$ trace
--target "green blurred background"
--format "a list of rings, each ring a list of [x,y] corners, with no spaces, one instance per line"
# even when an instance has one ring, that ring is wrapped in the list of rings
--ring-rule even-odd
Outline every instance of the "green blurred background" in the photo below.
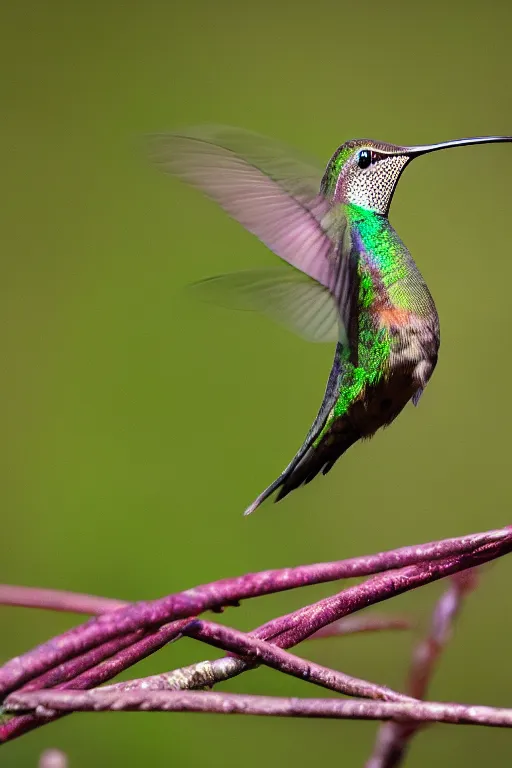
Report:
[[[183,288],[192,281],[221,271],[275,263],[275,257],[211,203],[155,171],[144,158],[142,135],[189,124],[219,122],[243,126],[281,139],[325,161],[344,139],[366,135],[398,143],[421,143],[489,133],[512,133],[510,30],[512,11],[504,3],[338,3],[128,2],[6,0],[0,6],[1,300],[2,527],[0,577],[3,582],[79,590],[133,600],[155,597],[213,579],[254,570],[338,558],[503,525],[509,521],[509,408],[512,248],[509,238],[512,149],[505,145],[472,148],[423,157],[406,172],[393,202],[392,221],[418,262],[436,300],[442,323],[441,361],[418,409],[409,407],[390,430],[352,449],[327,477],[244,520],[240,511],[276,476],[300,444],[318,407],[331,362],[332,348],[305,344],[264,319],[191,302]],[[58,746],[69,753],[72,766],[265,766],[328,764],[359,767],[372,750],[375,724],[181,715],[107,714],[70,717],[2,748],[0,765],[33,767],[43,747]],[[479,590],[470,600],[431,689],[431,697],[510,706],[512,614],[505,602],[512,564],[502,561],[488,570]],[[307,656],[350,673],[398,687],[403,684],[414,634],[380,635],[328,640],[301,649]],[[509,732],[440,725],[416,738],[408,766],[509,764]],[[2,608],[0,654],[3,661],[71,625],[76,617]],[[245,629],[333,590],[324,587],[245,603],[222,618]],[[260,669],[223,686],[228,690],[285,695],[323,695],[302,682]],[[171,646],[130,672],[130,676],[155,673],[216,654],[190,640]],[[424,624],[443,585],[438,584],[384,606],[387,611],[410,611]]]

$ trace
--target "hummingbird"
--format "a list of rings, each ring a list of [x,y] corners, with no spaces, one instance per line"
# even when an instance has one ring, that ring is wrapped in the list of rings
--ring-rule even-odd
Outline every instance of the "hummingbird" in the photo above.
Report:
[[[478,144],[512,141],[512,136],[483,136],[415,146],[402,146],[369,139],[348,140],[336,149],[324,172],[278,141],[244,130],[223,126],[206,126],[172,134],[157,134],[151,138],[151,156],[162,170],[202,190],[286,263],[281,267],[252,270],[209,278],[196,284],[203,296],[230,307],[260,311],[310,341],[336,343],[334,359],[321,406],[304,442],[284,471],[244,511],[249,514],[274,493],[276,502],[321,473],[328,473],[338,459],[357,441],[372,437],[379,428],[389,426],[411,400],[416,406],[437,364],[440,341],[439,317],[430,292],[414,260],[387,218],[391,201],[402,172],[413,159],[435,151]]]

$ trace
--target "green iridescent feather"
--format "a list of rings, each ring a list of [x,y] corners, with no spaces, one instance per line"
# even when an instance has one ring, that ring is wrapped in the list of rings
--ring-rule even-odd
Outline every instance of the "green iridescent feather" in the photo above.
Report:
[[[374,308],[378,300],[398,309],[412,309],[413,298],[403,287],[396,292],[395,287],[408,278],[407,252],[385,218],[354,205],[345,206],[345,214],[349,223],[353,240],[357,243],[358,310],[356,366],[351,361],[352,349],[344,349],[342,353],[343,372],[339,384],[340,394],[330,413],[325,425],[314,444],[318,445],[332,426],[333,421],[345,415],[354,401],[363,396],[366,386],[375,386],[386,372],[391,352],[392,339],[388,327],[380,327]]]

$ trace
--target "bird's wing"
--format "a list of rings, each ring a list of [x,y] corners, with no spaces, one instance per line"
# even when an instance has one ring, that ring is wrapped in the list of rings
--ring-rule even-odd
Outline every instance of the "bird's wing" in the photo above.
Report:
[[[278,142],[247,131],[221,126],[206,126],[172,134],[160,134],[150,137],[150,152],[153,160],[162,170],[191,184],[213,199],[276,254],[329,291],[334,298],[344,327],[348,327],[354,295],[355,269],[350,263],[349,232],[342,206],[334,207],[319,191],[322,171],[297,157],[297,153]]]
[[[257,311],[265,314],[284,327],[310,342],[336,342],[340,336],[340,314],[334,298],[327,289],[298,270],[285,266],[243,271],[216,276],[193,284],[190,288],[197,297],[231,309]]]

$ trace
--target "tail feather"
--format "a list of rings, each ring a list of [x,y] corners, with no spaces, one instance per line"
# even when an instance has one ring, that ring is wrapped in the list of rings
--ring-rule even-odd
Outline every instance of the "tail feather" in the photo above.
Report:
[[[303,444],[290,463],[277,479],[257,497],[251,505],[245,510],[244,514],[249,515],[278,489],[280,489],[275,501],[282,499],[292,490],[305,482],[305,477],[309,477],[308,482],[320,471],[329,458],[325,458],[317,468],[314,458],[318,451],[312,446],[320,434],[339,395],[340,381],[343,370],[343,346],[338,342],[336,349],[333,363],[320,409],[317,416],[310,429]],[[310,467],[303,476],[304,468]],[[341,455],[337,454],[332,463]],[[301,477],[299,482],[294,479]]]
[[[326,435],[325,440],[317,446],[311,444],[299,455],[294,460],[278,478],[267,488],[263,491],[247,509],[244,514],[248,515],[252,512],[264,501],[277,491],[274,501],[278,502],[284,498],[292,491],[301,486],[309,483],[320,473],[327,474],[332,468],[338,459],[359,439],[360,435],[356,434],[347,422],[336,425],[335,434]]]
[[[326,475],[338,460],[358,438],[351,430],[347,430],[343,435],[339,435],[336,440],[328,440],[317,447],[311,447],[292,471],[282,479],[279,492],[275,499],[276,502],[280,500],[300,486],[309,484],[320,473]]]
[[[256,498],[248,508],[244,511],[244,515],[246,516],[252,513],[256,509],[279,488],[283,485],[286,471],[281,475]]]
[[[263,491],[245,511],[243,515],[249,515],[276,491],[279,491],[275,498],[275,502],[279,501],[298,485],[291,485],[290,482],[296,472],[311,451],[315,450],[310,446],[314,439],[314,435],[308,435],[309,440],[306,441],[294,458],[277,479]],[[311,476],[310,480],[317,474],[318,470]]]

